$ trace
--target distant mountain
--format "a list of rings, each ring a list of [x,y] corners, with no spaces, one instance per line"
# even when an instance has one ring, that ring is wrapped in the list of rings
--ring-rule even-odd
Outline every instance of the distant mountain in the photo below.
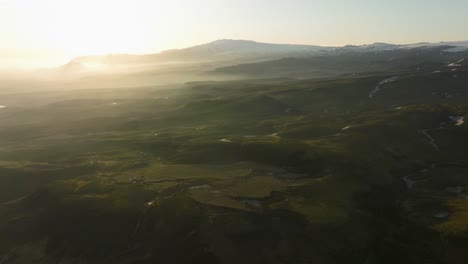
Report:
[[[204,59],[208,58],[215,59],[226,59],[249,58],[258,58],[276,56],[305,55],[329,50],[332,48],[319,46],[307,45],[277,44],[263,43],[245,40],[232,40],[224,39],[185,49],[167,51],[160,54],[160,57],[186,59]]]
[[[448,48],[443,51],[448,52],[461,52],[468,51],[468,41],[460,41],[456,42],[448,42],[430,43],[424,42],[426,43],[420,43],[405,45],[401,46],[404,48],[408,48],[435,47],[446,47]]]
[[[253,63],[245,63],[217,68],[212,72],[217,74],[257,78],[281,77],[288,78],[306,78],[331,77],[343,74],[349,74],[401,72],[418,70],[419,71],[435,71],[457,61],[461,61],[468,57],[468,49],[464,49],[463,46],[439,45],[428,44],[411,46],[384,44],[374,44],[366,46],[347,46],[328,53],[300,58],[292,57]]]
[[[349,45],[342,47],[337,48],[333,50],[336,53],[359,52],[372,52],[387,51],[405,49],[437,48],[441,48],[441,51],[446,52],[463,52],[468,51],[468,41],[462,41],[458,42],[450,42],[428,43],[427,42],[421,43],[409,44],[403,45],[383,43],[376,43],[368,45]]]
[[[82,73],[86,71],[86,69],[85,65],[79,62],[75,61],[71,61],[61,67],[60,70],[61,70],[61,74],[65,74],[69,72]]]
[[[329,47],[310,45],[276,44],[255,42],[250,40],[239,40],[223,39],[204,44],[182,49],[177,49],[165,51],[160,53],[139,55],[125,54],[114,54],[98,56],[89,56],[79,57],[72,60],[73,62],[87,64],[149,64],[204,61],[221,61],[244,59],[278,59],[284,57],[302,57],[320,54],[325,54],[328,52],[336,53],[357,52],[368,52],[401,49],[408,49],[426,47],[448,47],[445,51],[452,52],[464,51],[468,50],[468,41],[458,42],[421,43],[406,45],[400,45],[384,43],[376,43],[368,45],[349,45],[341,47]]]
[[[200,45],[187,48],[164,51],[160,53],[143,55],[117,54],[98,56],[88,56],[75,58],[73,62],[84,63],[123,64],[146,63],[146,64],[161,63],[185,62],[196,61],[211,61],[245,59],[278,58],[287,56],[303,56],[315,54],[321,52],[332,50],[334,48],[309,45],[276,44],[264,43],[246,40],[232,40],[224,39]]]
[[[376,43],[368,45],[349,45],[341,47],[327,47],[311,45],[276,44],[255,42],[250,40],[239,40],[223,39],[187,48],[164,51],[160,53],[139,55],[125,54],[114,54],[98,56],[86,56],[76,58],[58,70],[60,76],[80,76],[101,71],[110,70],[116,73],[122,73],[150,71],[155,71],[157,67],[172,68],[177,68],[177,72],[181,72],[181,66],[193,64],[200,71],[209,71],[215,68],[226,67],[241,64],[237,67],[221,69],[217,72],[243,74],[248,70],[250,75],[265,71],[269,74],[276,72],[284,74],[285,65],[288,71],[301,72],[308,71],[303,69],[312,67],[317,74],[322,75],[322,71],[331,72],[327,67],[333,67],[333,72],[343,72],[341,65],[348,71],[353,68],[355,58],[350,58],[349,55],[367,54],[371,55],[379,52],[400,51],[406,51],[415,49],[438,48],[441,52],[454,53],[468,51],[468,41],[460,42],[423,43],[400,45],[384,43]],[[369,56],[367,65],[359,65],[362,69],[371,70],[374,64],[373,58]],[[318,60],[308,61],[307,58],[313,58],[318,56],[325,57]],[[200,62],[212,69],[202,69]],[[257,65],[244,65],[248,63],[265,63]],[[337,55],[346,56],[345,58],[329,57]],[[386,64],[385,60],[390,58],[385,58],[381,63]],[[279,60],[279,62],[268,63],[275,60]],[[255,67],[259,65],[262,69]],[[319,63],[322,59],[325,62]],[[271,70],[272,66],[275,70]]]

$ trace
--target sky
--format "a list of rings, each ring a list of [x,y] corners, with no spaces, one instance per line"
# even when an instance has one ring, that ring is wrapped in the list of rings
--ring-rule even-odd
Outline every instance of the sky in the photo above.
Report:
[[[115,53],[150,53],[170,49],[187,47],[220,39],[244,39],[274,43],[307,44],[334,46],[366,44],[381,42],[401,44],[410,43],[468,40],[468,17],[466,13],[468,6],[468,0],[0,0],[0,68],[11,67],[34,67],[64,63],[75,56]]]

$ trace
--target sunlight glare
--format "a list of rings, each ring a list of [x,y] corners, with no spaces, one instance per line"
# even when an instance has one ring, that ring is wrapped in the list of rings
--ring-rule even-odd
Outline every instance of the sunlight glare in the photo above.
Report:
[[[27,10],[35,10],[25,16],[33,28],[33,34],[32,41],[42,46],[62,51],[71,57],[76,56],[115,53],[144,53],[151,49],[158,49],[157,44],[162,36],[166,33],[163,25],[171,5],[166,1],[141,2],[140,6],[131,1],[87,1],[38,1],[32,5],[37,5],[35,9],[30,8]],[[26,4],[31,5],[31,2]]]

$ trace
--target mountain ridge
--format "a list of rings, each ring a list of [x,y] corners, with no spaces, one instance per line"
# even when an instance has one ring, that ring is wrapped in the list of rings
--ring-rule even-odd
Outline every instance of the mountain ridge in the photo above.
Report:
[[[440,52],[456,54],[460,52],[468,51],[468,41],[455,42],[423,43],[404,45],[377,42],[372,44],[360,45],[349,45],[341,47],[331,47],[310,45],[265,43],[248,40],[220,39],[207,43],[186,48],[169,50],[158,53],[136,55],[132,54],[112,54],[96,56],[86,56],[78,57],[56,69],[58,76],[66,78],[74,78],[92,74],[111,73],[123,73],[157,71],[163,70],[170,71],[178,71],[182,70],[195,71],[199,74],[205,72],[211,72],[215,69],[224,69],[231,66],[241,66],[249,64],[272,62],[287,58],[306,59],[319,57],[325,64],[329,64],[329,60],[339,55],[354,56],[368,55],[374,57],[386,52],[402,52],[420,49],[425,50],[436,49]],[[270,63],[267,68],[282,68]],[[321,71],[324,65],[316,65],[317,70]],[[292,63],[288,63],[288,70]]]
[[[249,57],[253,58],[278,55],[283,56],[296,55],[302,53],[311,53],[334,49],[331,47],[325,47],[313,45],[287,44],[281,44],[265,43],[247,40],[220,39],[207,43],[180,49],[173,49],[162,51],[158,53],[140,54],[109,54],[93,56],[81,56],[70,60],[79,63],[89,63],[122,64],[139,62],[146,63],[150,63],[155,61],[159,62],[182,61],[195,61],[244,58]]]
[[[94,61],[106,63],[131,63],[143,58],[143,61],[155,59],[169,60],[174,59],[200,59],[204,56],[216,56],[229,55],[242,56],[271,55],[285,53],[332,51],[349,49],[372,50],[392,49],[401,48],[440,47],[445,46],[464,51],[468,49],[468,41],[439,42],[437,43],[423,42],[411,44],[395,44],[380,42],[376,42],[371,44],[357,45],[333,46],[325,46],[302,44],[285,44],[258,42],[251,40],[227,39],[219,39],[214,41],[185,48],[164,50],[158,53],[138,54],[115,53],[111,54],[83,56],[77,57],[71,60],[71,61],[84,63]]]

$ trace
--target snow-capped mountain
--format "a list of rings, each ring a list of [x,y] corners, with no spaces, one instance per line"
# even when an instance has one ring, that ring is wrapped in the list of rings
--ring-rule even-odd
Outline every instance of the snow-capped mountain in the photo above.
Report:
[[[446,47],[448,48],[443,51],[448,52],[461,52],[468,51],[468,41],[460,41],[456,42],[449,42],[429,43],[419,43],[406,45],[400,46],[403,48],[416,48],[429,47],[427,48],[436,47]]]
[[[361,45],[355,46],[351,45],[340,47],[329,47],[310,45],[277,44],[263,43],[247,40],[239,40],[223,39],[200,45],[187,48],[164,51],[160,53],[140,55],[122,54],[115,54],[99,56],[94,56],[78,57],[72,61],[82,63],[117,64],[124,64],[143,63],[147,64],[177,62],[204,61],[213,61],[237,59],[275,59],[281,57],[303,57],[320,53],[335,52],[370,52],[399,49],[409,49],[427,47],[447,47],[446,52],[460,52],[468,50],[468,41],[458,42],[421,43],[405,45],[401,45],[382,43],[376,43],[368,45]]]
[[[74,59],[69,63],[61,67],[61,73],[71,74],[87,72],[89,71],[94,72],[100,69],[108,69],[128,71],[132,68],[137,71],[141,67],[160,65],[164,66],[173,65],[181,65],[181,63],[198,63],[203,62],[211,64],[215,63],[227,65],[232,65],[244,63],[251,63],[276,60],[284,58],[305,58],[320,55],[324,56],[329,55],[376,52],[428,48],[443,48],[442,51],[451,53],[468,51],[468,41],[460,42],[422,43],[404,45],[400,45],[384,43],[376,43],[368,45],[349,45],[341,47],[329,47],[309,45],[279,44],[264,43],[247,40],[239,40],[223,39],[208,43],[187,48],[164,51],[160,53],[139,55],[125,54],[114,54],[99,56],[93,56],[79,57]]]

